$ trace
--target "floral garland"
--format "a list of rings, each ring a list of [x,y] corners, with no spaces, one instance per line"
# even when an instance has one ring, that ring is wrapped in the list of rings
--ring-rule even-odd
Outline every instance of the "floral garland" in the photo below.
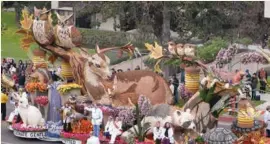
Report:
[[[34,127],[36,128],[32,127],[22,127],[22,123],[14,123],[16,124],[12,124],[12,128],[15,130],[21,131],[24,132],[38,132],[47,131],[47,128],[44,126]]]
[[[35,101],[35,103],[41,106],[46,106],[49,102],[48,97],[46,96],[37,96],[34,101]]]
[[[82,134],[78,133],[73,133],[61,131],[63,132],[60,133],[61,137],[69,139],[74,139],[84,141],[88,141],[86,140],[90,137],[90,133],[86,133]]]
[[[28,82],[25,87],[26,91],[30,93],[33,92],[37,91],[44,92],[47,90],[47,85],[43,83],[39,82]]]
[[[68,83],[70,84],[66,84],[58,86],[57,89],[61,94],[67,93],[73,89],[80,89],[83,87],[75,83]]]

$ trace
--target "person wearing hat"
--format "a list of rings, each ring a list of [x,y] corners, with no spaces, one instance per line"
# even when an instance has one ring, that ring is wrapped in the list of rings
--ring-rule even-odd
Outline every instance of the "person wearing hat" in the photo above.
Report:
[[[5,89],[2,89],[1,92],[1,115],[2,121],[5,121],[6,115],[6,104],[8,100],[8,97],[6,93]]]
[[[270,137],[270,105],[268,106],[267,106],[264,116],[264,121],[267,126],[266,129],[266,135],[269,139]]]

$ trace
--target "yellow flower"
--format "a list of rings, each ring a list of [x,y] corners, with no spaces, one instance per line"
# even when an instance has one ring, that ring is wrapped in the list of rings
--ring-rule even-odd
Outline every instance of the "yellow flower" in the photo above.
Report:
[[[161,70],[159,64],[161,61],[161,59],[159,59],[156,63],[154,67],[154,71],[160,73],[163,71]]]
[[[66,84],[58,86],[57,90],[61,93],[63,94],[68,92],[73,89],[80,89],[83,87],[79,85],[74,83],[70,83],[72,84]]]
[[[163,55],[162,51],[162,47],[161,46],[156,43],[158,42],[155,42],[155,46],[152,45],[148,43],[145,43],[145,47],[148,48],[146,49],[150,51],[150,56],[149,54],[150,58],[152,58],[157,59],[162,57]]]

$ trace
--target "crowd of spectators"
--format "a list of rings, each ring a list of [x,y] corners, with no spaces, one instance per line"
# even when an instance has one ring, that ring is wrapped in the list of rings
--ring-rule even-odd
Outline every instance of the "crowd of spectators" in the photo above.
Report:
[[[15,85],[18,87],[24,87],[26,79],[25,74],[25,72],[28,66],[30,66],[31,63],[28,61],[23,62],[22,60],[19,60],[17,64],[14,60],[15,59],[9,58],[4,58],[2,59],[1,68],[1,74],[4,74],[11,78],[15,81]]]

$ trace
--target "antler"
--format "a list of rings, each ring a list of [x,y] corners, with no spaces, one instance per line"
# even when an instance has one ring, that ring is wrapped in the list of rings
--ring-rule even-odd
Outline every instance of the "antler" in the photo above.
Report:
[[[134,44],[129,43],[121,47],[116,47],[104,48],[100,50],[99,46],[97,45],[96,44],[96,49],[97,53],[104,53],[111,50],[121,49],[124,50],[130,50],[131,51],[135,49],[136,48],[132,45]]]

